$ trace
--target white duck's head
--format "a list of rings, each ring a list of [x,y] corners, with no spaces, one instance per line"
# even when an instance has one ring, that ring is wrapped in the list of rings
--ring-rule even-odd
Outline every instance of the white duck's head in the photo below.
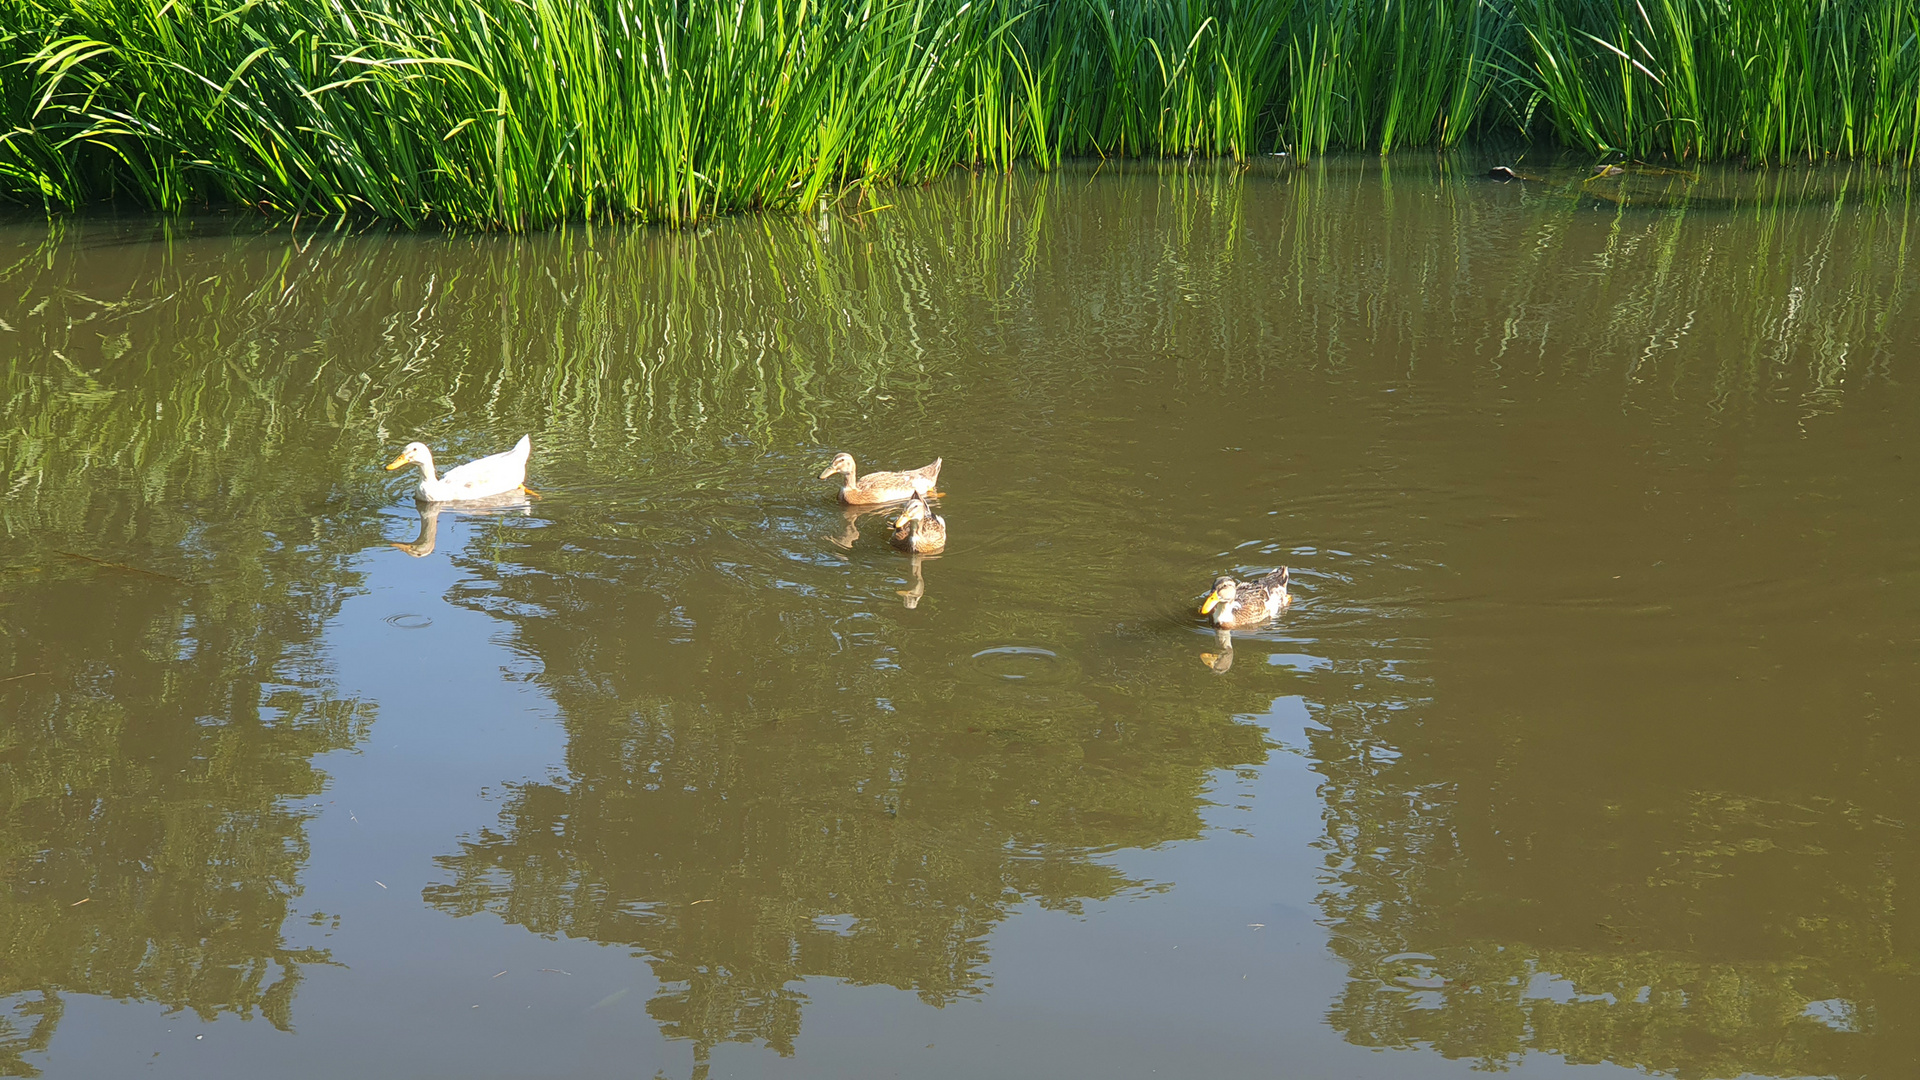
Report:
[[[396,470],[408,464],[416,464],[431,469],[433,464],[431,451],[425,444],[417,441],[406,445],[400,455],[384,467],[389,471]]]

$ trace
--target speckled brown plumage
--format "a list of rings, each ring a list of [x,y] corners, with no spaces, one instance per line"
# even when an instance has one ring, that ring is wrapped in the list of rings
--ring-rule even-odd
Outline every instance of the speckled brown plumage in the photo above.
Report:
[[[916,494],[910,500],[900,516],[894,520],[890,540],[896,548],[921,554],[932,554],[942,551],[946,545],[947,529],[944,519],[934,513],[924,498]]]
[[[1289,576],[1288,568],[1282,567],[1272,573],[1251,581],[1239,582],[1224,574],[1216,579],[1201,608],[1201,613],[1208,616],[1213,625],[1222,629],[1232,629],[1255,625],[1268,621],[1291,602],[1287,587]]]

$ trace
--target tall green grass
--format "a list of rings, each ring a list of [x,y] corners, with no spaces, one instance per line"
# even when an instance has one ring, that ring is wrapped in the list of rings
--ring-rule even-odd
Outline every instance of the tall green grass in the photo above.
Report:
[[[1847,156],[1912,165],[1920,151],[1920,7],[1911,0],[1807,0],[1791,3],[1733,0],[1514,0],[1514,16],[1527,41],[1517,54],[1521,79],[1561,140],[1586,149],[1630,156],[1779,162]]]
[[[399,221],[518,228],[613,216],[687,224],[721,211],[812,208],[823,195],[860,199],[869,185],[922,181],[958,164],[1050,166],[1064,156],[1226,156],[1451,146],[1476,133],[1546,139],[1604,155],[1773,162],[1848,157],[1913,164],[1920,147],[1920,0],[1060,0],[0,0],[0,199],[58,208],[114,199],[165,210],[234,203],[280,213],[367,214]]]

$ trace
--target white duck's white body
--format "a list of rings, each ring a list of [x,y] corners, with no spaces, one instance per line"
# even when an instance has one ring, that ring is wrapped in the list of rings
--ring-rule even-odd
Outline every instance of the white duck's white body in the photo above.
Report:
[[[421,443],[411,443],[386,469],[393,470],[413,462],[421,467],[424,476],[416,497],[422,503],[461,503],[493,499],[523,490],[530,450],[530,438],[524,434],[512,449],[459,465],[443,475],[437,475],[430,448]]]

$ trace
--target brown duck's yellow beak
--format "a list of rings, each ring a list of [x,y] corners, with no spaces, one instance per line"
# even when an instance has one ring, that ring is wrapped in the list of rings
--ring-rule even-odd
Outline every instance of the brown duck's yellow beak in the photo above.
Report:
[[[404,453],[386,465],[385,470],[390,471],[400,468],[409,463],[409,460]]]
[[[1199,609],[1199,613],[1204,615],[1209,613],[1220,601],[1220,596],[1218,591],[1210,592]]]
[[[835,475],[840,471],[835,467],[830,467],[822,472],[819,477],[821,479],[825,479]]]

